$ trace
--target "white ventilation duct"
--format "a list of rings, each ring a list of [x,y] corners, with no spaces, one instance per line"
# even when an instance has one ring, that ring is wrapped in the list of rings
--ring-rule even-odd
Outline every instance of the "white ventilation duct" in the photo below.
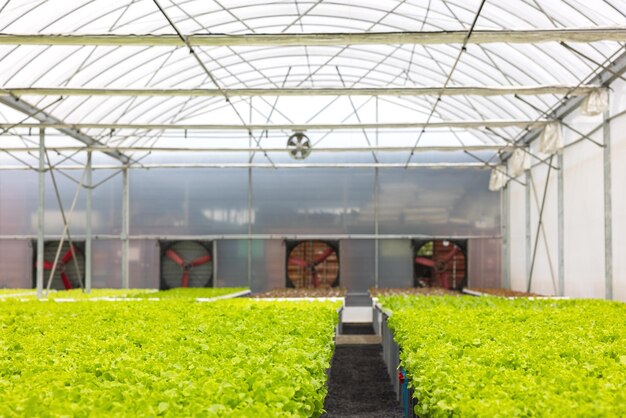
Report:
[[[498,165],[492,169],[489,184],[489,191],[498,191],[504,187],[507,183],[506,168],[504,165]]]
[[[509,173],[512,177],[516,177],[522,174],[527,167],[528,163],[527,153],[522,148],[518,148],[513,151],[509,160]]]
[[[581,113],[588,116],[595,116],[601,114],[607,110],[609,106],[609,96],[608,89],[602,88],[604,89],[598,89],[591,92],[585,97],[581,106]]]
[[[559,151],[563,147],[563,143],[562,126],[560,122],[554,122],[547,125],[544,129],[541,135],[539,143],[539,149],[542,153],[549,154],[554,154]]]

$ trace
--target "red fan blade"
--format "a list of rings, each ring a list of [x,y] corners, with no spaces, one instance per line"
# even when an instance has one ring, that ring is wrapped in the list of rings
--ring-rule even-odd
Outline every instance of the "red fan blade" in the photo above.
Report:
[[[288,262],[290,265],[294,265],[304,267],[306,267],[310,264],[304,260],[296,258],[289,258]]]
[[[212,260],[212,257],[210,255],[207,255],[200,257],[192,261],[190,264],[191,267],[195,267],[208,263]]]
[[[420,265],[432,268],[434,268],[436,264],[435,261],[424,257],[416,257],[415,262]]]
[[[447,273],[445,270],[441,272],[440,277],[440,284],[442,288],[448,289],[447,277]]]
[[[181,287],[186,288],[189,286],[189,271],[185,269],[183,272],[182,278],[181,281]]]
[[[68,290],[72,289],[72,286],[70,281],[66,273],[65,272],[61,272],[61,278],[64,286],[66,290]]]
[[[320,264],[321,263],[325,261],[334,251],[335,250],[331,247],[328,247],[321,255],[314,260],[314,265]]]
[[[73,247],[74,248],[70,248],[65,254],[61,260],[62,265],[63,264],[67,264],[72,258],[73,254],[72,255],[72,250],[76,251],[77,250]]]
[[[177,264],[181,267],[185,265],[185,261],[178,254],[178,253],[171,249],[168,249],[165,254],[166,256]]]
[[[316,288],[320,286],[320,277],[316,270],[314,268],[312,271],[312,281],[313,287],[315,287]]]
[[[53,266],[53,263],[49,261],[44,261],[43,264],[43,268],[46,270],[52,270]]]
[[[453,249],[442,259],[443,263],[447,263],[452,260],[453,257],[460,251],[459,247],[455,245]]]

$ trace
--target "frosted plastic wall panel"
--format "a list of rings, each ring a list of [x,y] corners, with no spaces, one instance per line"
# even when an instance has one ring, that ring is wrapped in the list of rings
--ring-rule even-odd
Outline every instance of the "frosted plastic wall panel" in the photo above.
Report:
[[[30,241],[24,240],[0,240],[0,288],[32,288],[33,253]]]
[[[534,250],[535,243],[538,238],[534,267],[533,271],[531,291],[544,295],[556,295],[558,291],[558,179],[558,174],[555,170],[551,170],[543,213],[542,226],[545,232],[545,239],[541,229],[537,237],[537,227],[539,219],[539,214],[543,197],[548,169],[547,165],[539,165],[532,169],[532,177],[534,181],[535,191],[531,188],[531,249]],[[557,158],[555,157],[552,162],[557,166]]]
[[[511,289],[521,291],[526,291],[527,282],[526,259],[526,225],[525,202],[525,187],[515,182],[511,181],[508,186],[510,197],[510,266],[504,268],[510,268]],[[525,178],[521,175],[520,179]]]
[[[252,286],[251,290],[254,292],[259,292],[276,288],[286,287],[285,274],[286,249],[283,240],[252,240]]]
[[[92,228],[93,234],[117,234],[121,233],[122,215],[122,174],[120,173],[107,180],[106,179],[115,173],[113,170],[94,170],[93,177],[93,184],[95,185],[103,181],[105,182],[97,186],[92,192],[93,205],[92,222]],[[85,192],[83,191],[81,196],[85,200]]]
[[[347,288],[350,293],[363,293],[367,294],[370,287],[374,287],[374,263],[375,247],[374,240],[340,240],[340,286]]]
[[[248,276],[248,240],[218,240],[216,244],[217,248],[217,277],[215,283],[215,287],[249,287]]]
[[[626,195],[624,188],[626,177],[626,115],[622,115],[611,122],[611,157],[612,179],[612,203],[613,207],[612,216],[613,264],[613,295],[616,300],[626,301],[626,215]],[[614,115],[626,109],[626,83],[621,81],[613,85],[614,91],[611,97],[612,110],[610,114]]]
[[[130,173],[131,212],[131,234],[183,235],[192,234],[237,234],[248,233],[248,183],[246,170],[224,169],[164,169],[146,171],[138,170]]]
[[[489,288],[501,288],[501,253],[502,239],[470,239],[468,243],[468,282],[470,287]]]
[[[414,170],[379,170],[380,191],[379,200],[379,230],[381,234],[424,234],[451,237],[473,235],[498,235],[500,224],[500,209],[499,194],[490,192],[487,187],[490,173],[486,170],[474,169],[445,169],[439,170],[418,169]]]
[[[588,141],[584,141],[567,149],[564,155],[564,175],[565,267],[565,296],[584,297],[605,298],[604,235],[603,149]],[[602,118],[593,118],[586,116],[573,115],[567,118],[567,122],[581,132],[587,133],[600,122]],[[580,136],[565,129],[566,144]],[[602,139],[602,130],[591,137],[601,143]]]
[[[413,287],[413,250],[411,244],[411,240],[397,240],[379,240],[379,287]]]
[[[374,169],[300,169],[296,170],[253,170],[253,198],[254,216],[253,233],[259,234],[268,233],[332,234],[351,233],[370,234],[374,232]]]
[[[93,262],[92,279],[92,287],[97,288],[105,287],[108,288],[120,288],[122,283],[121,278],[121,241],[117,240],[94,240],[92,243],[92,258]],[[138,272],[134,265],[136,261],[136,247],[132,243],[129,247],[130,287],[132,288],[143,287],[136,281],[140,280],[147,272]]]
[[[129,244],[129,272],[130,288],[159,288],[160,282],[160,248],[157,240],[131,240]],[[119,251],[119,244],[115,250]],[[118,268],[117,272],[122,272]]]
[[[7,235],[15,235],[34,234],[36,230],[37,216],[36,217],[38,186],[38,177],[36,173],[29,171],[0,171],[0,234]]]
[[[0,171],[0,235],[36,235],[38,202],[38,175],[30,171]],[[114,234],[120,232],[121,218],[121,176],[117,176],[98,186],[93,192],[92,230],[94,234]],[[63,222],[56,195],[50,175],[46,173],[45,182],[45,226],[46,234],[51,236],[60,235],[63,231]],[[70,219],[70,231],[74,236],[83,235],[85,231],[85,206],[86,192],[83,188],[80,193],[74,210]],[[57,173],[55,176],[66,217],[70,218],[70,210],[74,194],[76,190],[76,183]],[[114,172],[109,170],[95,170],[93,176],[93,183],[97,184]],[[82,172],[78,171],[68,171],[69,175],[79,181]]]

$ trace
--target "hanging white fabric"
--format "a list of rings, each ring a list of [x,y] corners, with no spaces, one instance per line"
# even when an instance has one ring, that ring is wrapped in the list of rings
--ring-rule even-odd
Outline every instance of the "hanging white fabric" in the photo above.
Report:
[[[554,154],[560,150],[563,146],[562,126],[560,122],[553,122],[546,125],[541,135],[539,143],[539,149],[542,153],[549,154]]]
[[[521,148],[518,148],[513,151],[509,160],[509,173],[512,177],[516,177],[522,174],[527,167],[528,163],[527,153]]]
[[[505,174],[507,168],[503,165],[498,165],[492,169],[489,184],[489,191],[498,191],[504,187],[507,182],[507,178]]]
[[[608,109],[609,105],[609,94],[608,89],[604,88],[594,90],[587,95],[583,101],[581,108],[581,113],[588,116],[595,116],[604,113]]]

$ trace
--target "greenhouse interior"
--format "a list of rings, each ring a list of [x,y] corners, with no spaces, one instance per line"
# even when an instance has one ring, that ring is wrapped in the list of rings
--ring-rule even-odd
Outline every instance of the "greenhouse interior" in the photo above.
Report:
[[[626,0],[73,0],[0,0],[0,416],[432,417],[553,416],[626,417],[626,193],[620,191],[626,179]]]

